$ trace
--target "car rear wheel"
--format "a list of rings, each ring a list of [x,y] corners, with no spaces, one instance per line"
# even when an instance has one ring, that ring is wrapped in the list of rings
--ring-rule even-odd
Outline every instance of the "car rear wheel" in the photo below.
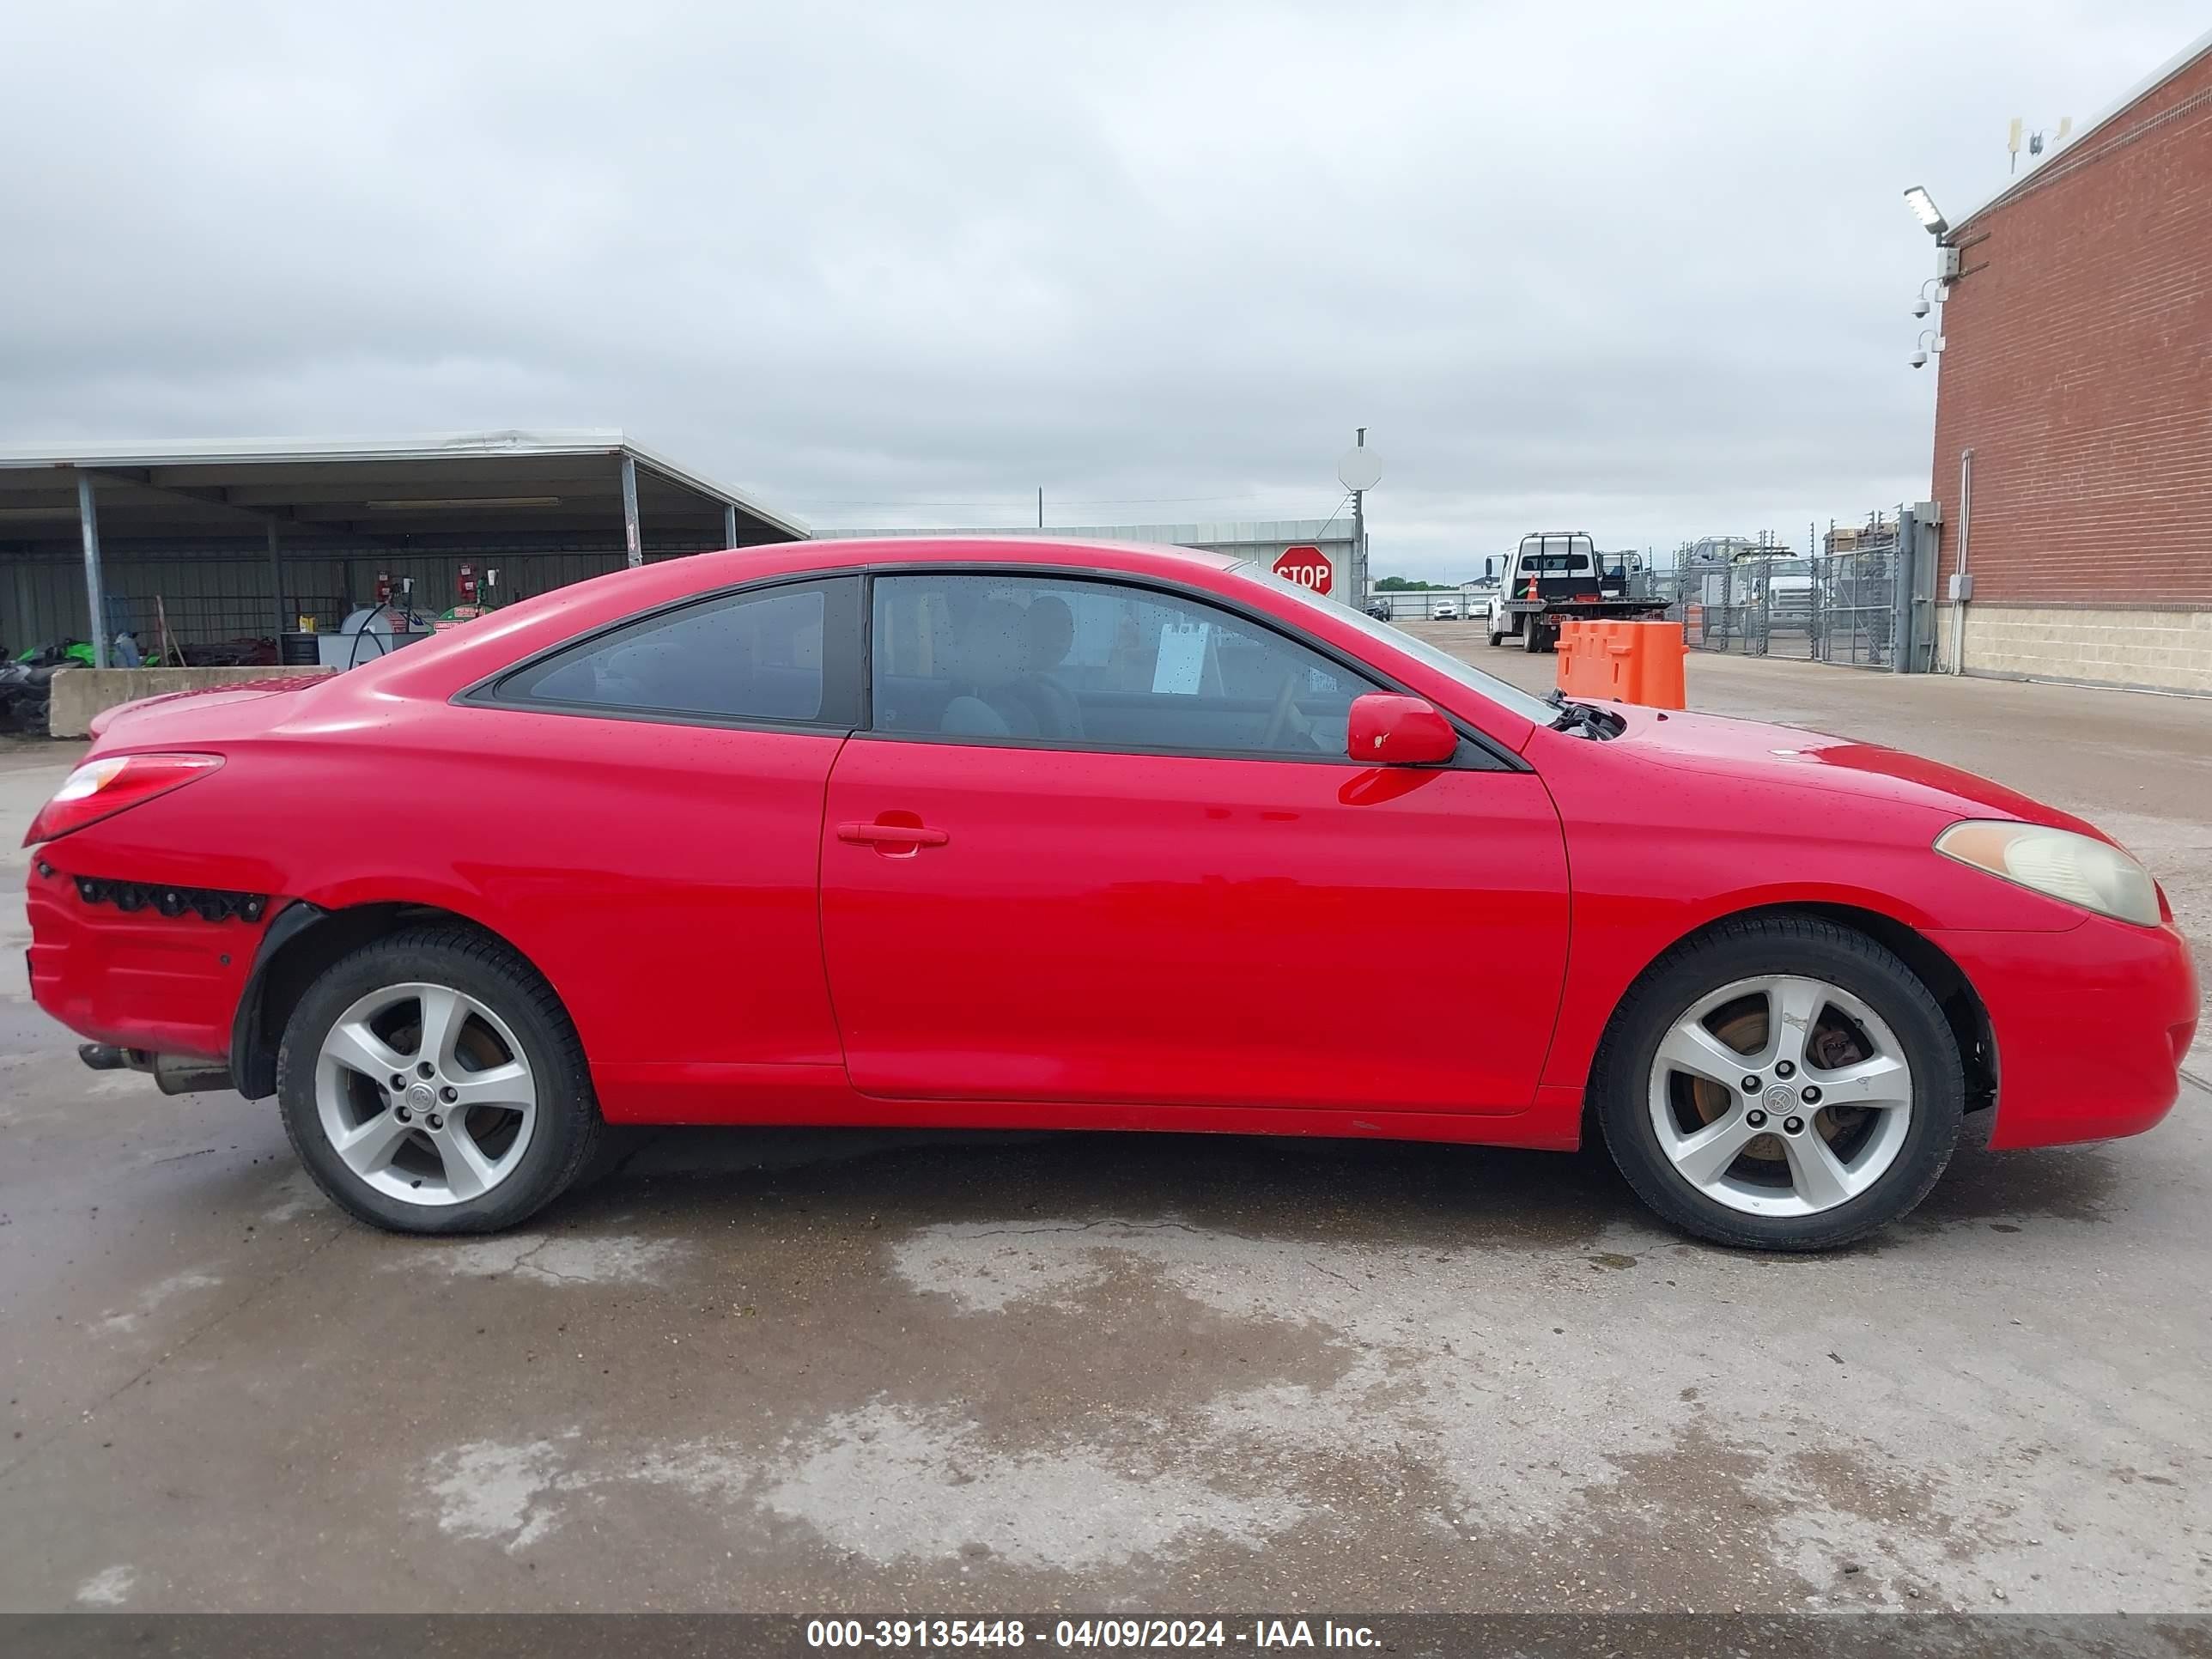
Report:
[[[1814,917],[1770,917],[1728,925],[1668,954],[1632,990],[1607,1037],[1593,1086],[1607,1145],[1630,1185],[1666,1220],[1703,1238],[1736,1246],[1810,1251],[1844,1244],[1906,1214],[1923,1198],[1947,1164],[1960,1134],[1965,1080],[1957,1044],[1932,995],[1900,958],[1865,936]]]
[[[520,1222],[562,1192],[589,1158],[600,1122],[580,1043],[552,989],[523,959],[493,939],[465,928],[427,928],[386,937],[338,961],[307,990],[289,1020],[278,1053],[277,1094],[288,1134],[307,1171],[329,1196],[358,1218],[395,1231],[437,1234],[491,1231]]]

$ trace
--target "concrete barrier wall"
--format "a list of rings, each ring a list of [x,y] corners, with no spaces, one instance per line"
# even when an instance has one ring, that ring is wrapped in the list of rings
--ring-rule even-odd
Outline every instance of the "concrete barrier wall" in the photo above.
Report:
[[[2045,608],[2006,602],[1978,601],[1966,607],[1965,665],[1966,672],[2212,695],[2212,608]],[[1939,628],[1940,655],[1944,667],[1952,665],[1957,647],[1958,609],[1946,605]]]
[[[96,714],[127,702],[174,692],[209,689],[264,680],[316,677],[333,673],[335,670],[307,665],[184,668],[68,668],[56,672],[50,683],[49,732],[56,738],[82,738],[89,735],[90,722]]]

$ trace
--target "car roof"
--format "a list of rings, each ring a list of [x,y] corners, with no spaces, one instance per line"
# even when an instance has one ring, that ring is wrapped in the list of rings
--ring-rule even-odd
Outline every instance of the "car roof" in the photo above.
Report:
[[[1094,566],[1102,569],[1141,569],[1167,562],[1225,571],[1248,561],[1243,555],[1167,544],[1053,536],[975,536],[949,532],[942,536],[897,536],[827,539],[777,545],[775,552],[792,556],[794,568],[830,568],[914,562],[965,562]],[[714,556],[757,559],[764,549],[754,548]]]
[[[937,565],[957,568],[1021,567],[1102,575],[1127,574],[1222,592],[1249,584],[1253,601],[1298,629],[1314,629],[1370,664],[1373,637],[1346,638],[1361,632],[1348,605],[1337,621],[1280,591],[1287,586],[1256,574],[1257,561],[1218,550],[1069,537],[948,534],[813,539],[669,557],[556,587],[454,627],[425,645],[389,653],[325,683],[361,696],[394,695],[445,699],[479,677],[510,668],[527,654],[656,608],[723,590],[819,576]],[[1437,676],[1433,667],[1383,640],[1383,649],[1406,659],[1395,665],[1418,685]],[[1526,718],[1501,706],[1502,740],[1510,745],[1526,738]]]
[[[399,684],[416,678],[410,663],[427,664],[446,654],[441,647],[475,655],[472,647],[552,625],[596,626],[626,613],[682,601],[691,595],[760,581],[931,564],[1022,566],[1176,580],[1202,571],[1218,576],[1248,562],[1238,556],[1182,547],[1053,537],[975,537],[950,533],[945,536],[811,539],[664,557],[557,586],[508,605],[446,634],[418,653],[397,653],[352,671]]]

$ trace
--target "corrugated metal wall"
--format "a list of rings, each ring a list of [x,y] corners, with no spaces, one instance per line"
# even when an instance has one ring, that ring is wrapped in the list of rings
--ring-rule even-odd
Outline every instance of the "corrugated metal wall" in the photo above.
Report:
[[[292,627],[301,612],[316,617],[319,628],[332,629],[357,605],[373,603],[378,574],[414,578],[416,608],[434,616],[459,603],[458,572],[463,563],[499,570],[498,599],[503,604],[622,568],[624,556],[618,538],[602,547],[520,545],[511,541],[404,553],[374,546],[286,553],[283,563],[285,624]],[[269,636],[276,630],[279,614],[265,542],[163,549],[158,556],[133,552],[127,544],[104,548],[102,564],[109,618],[106,635],[133,628],[149,649],[155,640],[157,596],[173,637],[190,644]],[[16,555],[0,563],[0,639],[10,656],[60,640],[89,638],[88,603],[82,562],[73,557]],[[647,561],[703,550],[715,543],[648,544]]]

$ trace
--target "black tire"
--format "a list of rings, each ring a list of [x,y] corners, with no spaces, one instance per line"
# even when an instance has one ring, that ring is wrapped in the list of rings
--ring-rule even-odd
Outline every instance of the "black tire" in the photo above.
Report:
[[[1682,1231],[1730,1247],[1804,1252],[1846,1245],[1906,1215],[1924,1199],[1948,1164],[1960,1135],[1965,1091],[1963,1065],[1954,1035],[1929,989],[1896,955],[1866,936],[1820,918],[1771,915],[1726,923],[1662,955],[1629,991],[1608,1029],[1592,1075],[1592,1106],[1611,1156],[1632,1189],[1662,1218]],[[1692,1187],[1663,1154],[1648,1109],[1648,1085],[1659,1044],[1676,1020],[1702,997],[1738,981],[1774,973],[1816,976],[1855,995],[1887,1024],[1904,1049],[1914,1080],[1911,1122],[1893,1163],[1868,1189],[1832,1209],[1808,1216],[1769,1217],[1735,1210]]]
[[[1493,628],[1488,634],[1488,645],[1494,649],[1499,646],[1505,635]]]
[[[494,937],[465,926],[428,926],[385,936],[333,963],[302,995],[285,1028],[277,1055],[276,1094],[287,1135],[304,1166],[324,1194],[358,1219],[395,1232],[441,1235],[492,1232],[517,1224],[559,1196],[588,1162],[603,1127],[580,1042],[551,987],[518,954]],[[431,1208],[375,1191],[339,1159],[322,1127],[315,1097],[317,1059],[331,1028],[354,1002],[383,987],[417,981],[448,985],[493,1009],[517,1038],[539,1084],[537,1126],[517,1167],[489,1191],[471,1200]]]
[[[1524,625],[1523,643],[1525,651],[1530,654],[1540,653],[1547,648],[1547,631],[1534,617],[1529,617]]]

